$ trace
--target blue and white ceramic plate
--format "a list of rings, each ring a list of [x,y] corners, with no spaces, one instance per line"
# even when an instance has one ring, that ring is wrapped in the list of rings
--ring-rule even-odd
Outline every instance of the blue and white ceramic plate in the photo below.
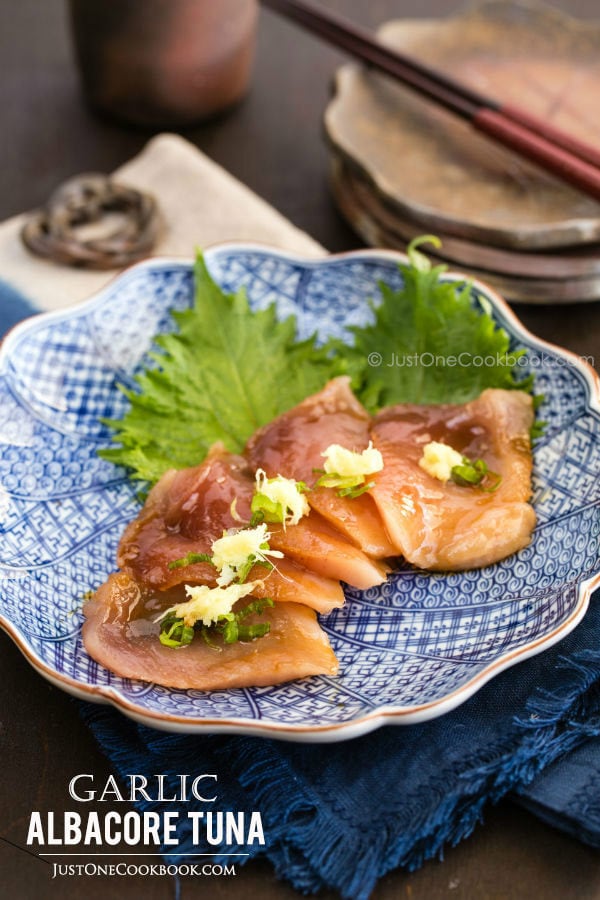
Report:
[[[600,393],[597,377],[586,363],[529,335],[500,298],[482,284],[475,284],[477,293],[488,300],[499,323],[511,334],[514,346],[527,349],[527,370],[535,372],[537,392],[547,397],[540,415],[550,424],[535,449],[534,503],[539,521],[530,547],[496,565],[466,573],[424,574],[403,567],[382,588],[347,592],[348,604],[321,620],[341,664],[339,677],[314,677],[272,687],[211,692],[176,690],[117,677],[86,655],[81,639],[83,594],[101,584],[114,568],[117,543],[126,523],[138,513],[136,491],[123,471],[97,457],[98,448],[109,445],[110,435],[99,419],[122,416],[126,402],[116,383],[130,383],[158,331],[170,328],[170,310],[187,307],[192,299],[192,266],[187,262],[155,259],[131,268],[88,302],[68,311],[40,316],[18,326],[5,340],[0,358],[0,608],[2,624],[38,671],[57,685],[82,698],[111,703],[139,721],[168,730],[242,732],[298,740],[325,741],[353,737],[387,723],[421,722],[457,707],[499,671],[550,646],[567,634],[583,618],[593,586],[599,583],[598,538],[600,527]],[[398,253],[363,251],[309,262],[253,245],[222,245],[207,252],[208,267],[227,291],[245,285],[256,308],[276,301],[282,316],[297,315],[301,333],[344,336],[347,326],[362,323],[369,317],[368,298],[377,296],[379,280],[399,286]]]

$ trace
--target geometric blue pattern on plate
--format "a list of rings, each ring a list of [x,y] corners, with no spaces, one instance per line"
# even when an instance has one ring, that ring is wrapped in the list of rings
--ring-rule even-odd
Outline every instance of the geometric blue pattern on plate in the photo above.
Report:
[[[182,731],[227,730],[301,740],[341,740],[370,730],[385,722],[414,722],[437,716],[458,705],[502,669],[553,644],[571,630],[584,615],[592,588],[598,582],[600,523],[600,414],[598,381],[591,369],[572,355],[531,337],[500,298],[481,283],[475,288],[511,336],[513,347],[528,351],[523,374],[536,374],[536,392],[546,395],[540,414],[549,424],[534,453],[534,502],[539,520],[532,543],[518,554],[484,569],[452,574],[420,573],[405,565],[381,587],[365,591],[347,590],[347,605],[321,619],[341,664],[339,677],[315,677],[273,687],[209,692],[177,690],[116,677],[87,656],[80,639],[84,593],[100,585],[114,568],[116,546],[125,524],[138,513],[139,501],[124,472],[99,458],[96,451],[111,439],[99,418],[120,416],[127,405],[116,384],[128,383],[144,361],[156,333],[170,327],[170,310],[186,308],[192,300],[192,265],[180,261],[154,260],[133,267],[85,304],[67,311],[40,316],[21,324],[5,339],[0,358],[0,621],[35,667],[54,683],[86,699],[111,702],[131,716],[156,727]],[[399,254],[369,250],[308,262],[261,247],[227,244],[206,252],[211,274],[229,291],[245,284],[254,309],[276,302],[280,316],[297,315],[299,334],[344,337],[349,326],[369,320],[368,298],[378,298],[378,281],[400,286]]]

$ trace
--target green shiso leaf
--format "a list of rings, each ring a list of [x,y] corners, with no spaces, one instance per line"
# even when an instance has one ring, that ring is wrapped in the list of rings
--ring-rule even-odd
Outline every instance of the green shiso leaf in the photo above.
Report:
[[[355,393],[371,412],[395,403],[462,403],[475,398],[487,387],[531,389],[529,381],[518,382],[514,373],[515,364],[525,351],[509,352],[510,336],[494,322],[487,308],[474,302],[471,285],[467,282],[441,281],[446,265],[432,267],[427,257],[416,248],[425,241],[439,246],[438,238],[424,236],[413,241],[408,247],[409,265],[400,265],[404,283],[403,289],[395,291],[385,284],[380,285],[382,301],[373,307],[374,322],[366,326],[352,328],[354,343],[348,351],[350,368],[354,371],[364,361]]]
[[[177,330],[156,337],[157,351],[149,355],[154,363],[136,377],[137,390],[122,389],[131,404],[122,420],[105,420],[114,430],[114,446],[99,452],[106,459],[129,468],[131,477],[153,483],[168,469],[199,465],[212,444],[220,440],[231,452],[240,452],[251,435],[260,427],[319,390],[335,375],[350,374],[356,395],[371,412],[395,403],[462,403],[476,397],[487,387],[531,389],[531,379],[517,380],[514,366],[523,351],[510,352],[508,334],[497,326],[486,306],[474,302],[470,283],[440,280],[446,266],[434,266],[418,248],[424,241],[439,245],[438,239],[427,235],[413,241],[408,249],[409,263],[400,266],[405,284],[398,292],[381,283],[381,302],[373,305],[373,324],[351,328],[352,343],[348,346],[336,340],[319,347],[314,337],[298,341],[294,316],[279,322],[274,305],[252,312],[244,290],[228,296],[212,279],[200,253],[195,264],[195,301],[191,309],[173,315]]]
[[[199,464],[214,441],[222,441],[231,452],[241,452],[247,440],[258,428],[320,389],[333,377],[343,373],[346,368],[343,358],[332,354],[331,348],[317,346],[314,336],[302,341],[296,339],[296,321],[293,316],[279,322],[274,304],[263,310],[251,311],[244,289],[233,295],[226,295],[210,277],[202,255],[198,255],[195,266],[195,302],[191,309],[173,315],[178,331],[157,336],[158,353],[151,354],[156,365],[136,377],[138,392],[123,389],[131,405],[122,420],[106,422],[115,430],[114,441],[120,445],[100,452],[103,457],[130,468],[133,478],[154,482],[169,468],[180,468]]]

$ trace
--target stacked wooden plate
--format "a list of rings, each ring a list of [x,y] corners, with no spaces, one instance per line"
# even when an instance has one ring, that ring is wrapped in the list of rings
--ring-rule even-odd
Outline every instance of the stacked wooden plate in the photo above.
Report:
[[[325,128],[331,150],[331,182],[340,211],[368,244],[402,250],[414,235],[434,233],[443,241],[438,257],[487,280],[511,300],[532,303],[563,303],[600,299],[600,205],[472,130],[468,125],[383,76],[349,64],[338,71],[335,94],[325,114]],[[597,115],[600,92],[600,26],[580,23],[549,8],[526,6],[501,0],[444,21],[399,21],[386,24],[380,31],[381,39],[503,101],[519,103],[583,140],[600,146],[600,120]]]

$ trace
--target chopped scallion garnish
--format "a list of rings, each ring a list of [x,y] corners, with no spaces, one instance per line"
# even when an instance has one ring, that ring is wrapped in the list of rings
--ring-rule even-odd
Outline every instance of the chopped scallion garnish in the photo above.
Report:
[[[259,558],[254,555],[250,555],[244,564],[237,569],[237,576],[234,582],[241,584],[245,582],[254,566],[259,566],[271,570],[273,569],[273,564],[266,559]],[[266,543],[261,546],[261,550],[269,550],[269,545]]]
[[[220,615],[215,623],[209,626],[205,626],[198,622],[196,627],[186,626],[182,617],[171,615],[166,616],[161,622],[159,640],[163,645],[172,649],[178,649],[191,643],[197,632],[209,647],[216,650],[221,649],[214,639],[220,636],[224,644],[231,644],[240,641],[248,641],[255,640],[264,636],[270,632],[270,623],[266,622],[250,624],[244,624],[243,620],[252,614],[261,615],[266,608],[274,606],[274,601],[270,598],[262,598],[254,600],[238,611]]]
[[[287,525],[296,525],[304,515],[308,515],[310,508],[304,495],[309,489],[305,482],[278,475],[273,478],[268,478],[264,470],[258,469],[256,473],[256,487],[251,503],[251,528],[263,522]]]
[[[338,491],[338,496],[343,497],[347,497],[350,499],[355,499],[371,489],[375,484],[375,482],[365,482],[365,483],[354,488],[343,488]]]
[[[206,562],[214,565],[211,555],[206,553],[202,553],[190,552],[184,557],[173,561],[168,564],[168,569],[173,570],[197,563]]]
[[[251,602],[236,613],[232,613],[227,616],[221,617],[213,628],[222,635],[224,643],[233,643],[237,641],[253,640],[265,636],[270,630],[270,623],[256,623],[252,625],[246,625],[242,624],[243,619],[252,614],[262,614],[265,608],[275,606],[272,598],[261,598]]]
[[[162,644],[170,648],[177,649],[190,644],[194,636],[195,632],[194,628],[185,625],[182,617],[177,617],[173,615],[168,615],[161,621],[159,639]]]
[[[324,473],[316,482],[315,487],[336,488],[338,497],[347,497],[351,499],[356,498],[374,486],[374,482],[367,482],[365,476],[361,475],[351,476],[343,476],[336,473]]]
[[[451,475],[451,480],[456,484],[460,486],[476,486],[486,492],[493,492],[498,488],[502,480],[502,476],[497,473],[490,470],[484,460],[480,459],[472,461],[463,456],[461,465],[452,466]]]

